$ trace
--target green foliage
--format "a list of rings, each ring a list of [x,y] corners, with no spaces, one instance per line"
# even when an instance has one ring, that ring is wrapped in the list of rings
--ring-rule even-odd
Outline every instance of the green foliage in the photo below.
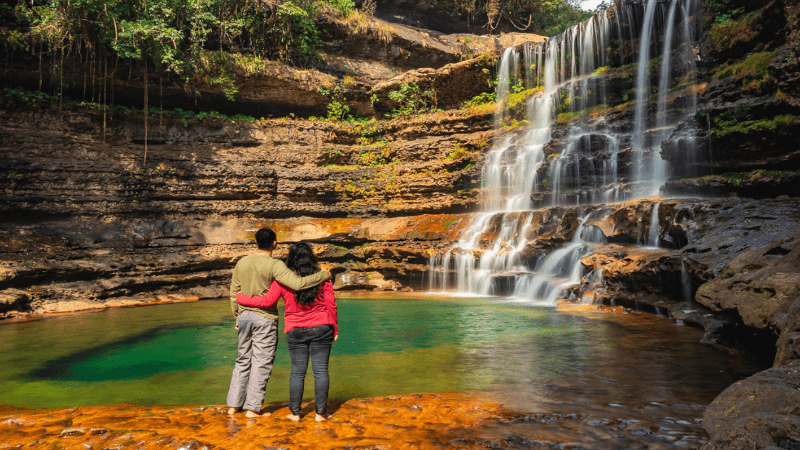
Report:
[[[351,0],[329,0],[329,4],[336,10],[338,11],[342,18],[346,18],[350,16],[355,8],[355,3]]]
[[[726,11],[725,11],[720,14],[715,16],[714,20],[715,24],[724,24],[729,22],[733,18],[739,15],[744,11],[744,7],[741,7]]]
[[[755,181],[761,179],[772,179],[781,178],[790,172],[783,171],[772,171],[759,169],[749,172],[733,172],[723,173],[721,176],[731,181],[736,185],[740,185],[742,182]]]
[[[327,152],[327,161],[332,162],[334,162],[338,160],[343,156],[343,152],[339,149],[333,148],[324,148]]]
[[[452,151],[445,157],[445,160],[450,161],[454,161],[459,160],[463,158],[474,156],[479,152],[475,151],[471,151],[464,147],[458,141],[454,146]]]
[[[530,26],[524,31],[549,36],[556,35],[572,25],[591,17],[592,13],[582,11],[572,6],[572,2],[565,0],[504,0],[500,2],[491,0],[440,0],[437,4],[451,9],[455,14],[469,17],[470,22],[483,25],[492,30],[498,27],[525,28],[530,18]]]
[[[536,92],[543,90],[543,87],[539,87],[516,92],[512,92],[508,97],[508,108],[513,109],[520,105],[523,105],[525,100],[526,100]]]
[[[29,91],[24,89],[18,88],[9,88],[7,87],[2,89],[2,97],[15,97],[25,102],[28,102],[34,100],[48,100],[54,98],[44,92],[38,91]]]
[[[734,16],[740,15],[744,8],[739,8],[728,14],[718,16],[710,31],[711,38],[717,49],[723,50],[728,49],[741,42],[747,42],[757,37],[759,33],[757,28],[760,11],[756,11],[744,15],[734,20],[730,19]]]
[[[791,97],[783,92],[779,89],[775,92],[774,96],[776,100],[783,102],[787,102],[789,101]]]
[[[359,123],[355,124],[356,128],[359,132],[360,136],[358,140],[360,145],[368,146],[371,145],[384,145],[389,142],[382,138],[387,131],[378,121],[375,117],[371,119],[359,121]]]
[[[471,99],[464,102],[460,106],[462,109],[474,107],[482,105],[487,104],[495,103],[497,100],[495,92],[484,92],[475,96]]]
[[[744,12],[746,2],[743,0],[704,0],[703,4],[705,8],[705,21],[710,24],[713,23],[725,23],[735,18]]]
[[[124,64],[136,61],[175,75],[187,82],[203,81],[220,87],[231,100],[237,91],[235,81],[236,55],[231,54],[230,49],[240,49],[258,58],[267,58],[293,64],[306,65],[318,62],[322,46],[317,21],[322,14],[345,17],[352,13],[354,6],[352,0],[277,0],[269,2],[242,0],[31,0],[17,3],[15,9],[4,5],[0,10],[0,37],[4,41],[6,50],[35,52],[49,56],[55,64],[60,55],[88,52],[95,58],[107,58]]]
[[[316,60],[322,47],[322,42],[319,36],[315,18],[320,9],[314,2],[308,1],[295,3],[290,0],[278,5],[276,14],[277,40],[279,44],[281,59],[287,60],[308,62]]]
[[[762,52],[747,55],[744,59],[735,62],[731,64],[726,64],[717,69],[712,75],[713,78],[724,78],[732,76],[739,78],[749,77],[754,78],[764,78],[768,73],[768,65],[774,57],[774,52]]]
[[[721,137],[733,134],[747,134],[753,132],[774,132],[781,127],[796,125],[800,124],[800,119],[796,116],[788,114],[786,115],[778,115],[771,119],[761,119],[757,120],[753,119],[746,108],[738,108],[732,111],[726,111],[713,119],[713,124],[710,134],[716,137]]]
[[[348,105],[344,103],[336,101],[331,101],[327,106],[327,110],[328,118],[332,119],[339,120],[343,119],[350,109]]]
[[[390,99],[397,103],[399,107],[392,110],[387,116],[393,118],[419,114],[430,111],[436,111],[436,94],[433,88],[422,90],[416,82],[401,83],[399,90],[391,90],[388,95]]]
[[[557,118],[558,124],[564,124],[587,117],[587,116],[592,117],[600,114],[609,108],[606,104],[601,104],[580,111],[570,112],[566,112],[558,114]]]
[[[350,109],[346,102],[345,92],[340,86],[333,86],[332,88],[328,89],[321,87],[318,90],[321,94],[331,99],[326,108],[327,110],[327,117],[331,120],[343,120]]]
[[[530,125],[530,121],[526,119],[518,120],[512,117],[504,119],[503,125],[503,129],[508,130],[514,129],[522,126],[526,126]]]
[[[161,115],[169,117],[175,117],[180,118],[183,124],[188,127],[188,119],[193,118],[201,121],[207,118],[217,119],[234,124],[239,122],[250,123],[255,123],[259,121],[255,117],[239,114],[230,116],[214,111],[203,111],[196,113],[191,110],[184,110],[180,108],[176,108],[173,110],[165,110],[157,108],[149,108],[148,113],[150,117],[157,117]],[[25,102],[37,100],[49,100],[57,98],[40,91],[31,91],[19,88],[4,88],[0,93],[0,97],[14,97]],[[105,105],[93,102],[75,101],[64,98],[64,104],[111,110],[121,112],[134,112],[141,113],[143,110],[117,105]]]
[[[523,91],[525,90],[525,82],[526,81],[521,78],[517,80],[517,83],[511,86],[511,93],[514,94],[518,94]]]
[[[612,70],[613,69],[609,66],[601,66],[596,69],[593,73],[593,75],[604,75],[609,74]]]
[[[363,167],[382,167],[391,162],[391,150],[388,146],[383,148],[371,149],[362,149],[362,150],[357,158],[357,165]]]

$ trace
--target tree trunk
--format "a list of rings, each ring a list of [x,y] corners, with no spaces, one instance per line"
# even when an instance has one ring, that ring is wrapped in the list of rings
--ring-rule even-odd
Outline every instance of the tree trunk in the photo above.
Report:
[[[144,93],[144,106],[143,110],[144,118],[144,155],[143,162],[145,166],[147,159],[148,143],[148,73],[147,62],[145,57],[143,57],[143,71]]]
[[[106,108],[107,102],[107,92],[106,88],[107,82],[107,65],[108,53],[104,57],[103,87],[103,91],[102,95],[103,99],[103,142],[105,145],[106,139],[106,126],[107,106]]]

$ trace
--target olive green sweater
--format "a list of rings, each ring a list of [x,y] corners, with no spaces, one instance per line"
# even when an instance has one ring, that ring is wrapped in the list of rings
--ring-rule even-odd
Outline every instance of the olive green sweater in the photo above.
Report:
[[[241,292],[249,296],[263,296],[267,292],[274,279],[293,290],[305,289],[319,284],[329,279],[328,273],[323,271],[304,277],[299,277],[295,274],[281,261],[263,253],[255,253],[244,257],[238,261],[234,269],[230,289],[230,295],[231,309],[234,317],[238,317],[239,313],[248,310],[253,311],[267,318],[279,319],[277,305],[269,308],[264,309],[239,305],[236,301],[237,294]]]

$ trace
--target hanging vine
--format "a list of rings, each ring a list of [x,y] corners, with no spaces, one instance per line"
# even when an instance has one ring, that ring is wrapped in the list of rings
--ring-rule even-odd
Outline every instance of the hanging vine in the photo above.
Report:
[[[478,24],[483,23],[483,27],[490,31],[494,31],[498,29],[515,29],[550,36],[560,33],[568,27],[591,16],[592,13],[583,11],[579,8],[580,0],[440,0],[436,3],[441,7],[448,9],[457,15],[466,16],[467,20]]]
[[[353,0],[277,0],[265,1],[243,0],[27,0],[18,2],[15,8],[0,8],[0,16],[5,15],[9,20],[0,21],[0,36],[6,43],[6,52],[39,48],[39,55],[64,51],[69,55],[74,51],[87,66],[105,55],[116,55],[127,61],[147,59],[155,70],[187,82],[203,82],[218,85],[231,100],[236,93],[231,52],[242,52],[291,64],[308,65],[318,62],[322,46],[316,22],[320,14],[348,15],[354,8]],[[84,73],[85,88],[93,74]]]

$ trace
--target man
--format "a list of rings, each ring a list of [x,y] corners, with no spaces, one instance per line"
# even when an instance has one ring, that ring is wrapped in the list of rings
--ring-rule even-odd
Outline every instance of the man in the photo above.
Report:
[[[232,415],[241,409],[247,410],[246,417],[258,417],[270,415],[261,413],[266,387],[273,365],[278,342],[278,311],[277,306],[264,309],[239,305],[236,301],[236,297],[239,292],[249,296],[264,296],[274,279],[294,290],[305,289],[319,284],[330,279],[330,274],[324,271],[305,277],[297,277],[282,261],[272,258],[272,253],[277,246],[276,232],[266,227],[258,230],[255,235],[258,251],[239,260],[234,268],[230,291],[231,309],[237,320],[238,340],[238,352],[227,398],[228,414]]]

